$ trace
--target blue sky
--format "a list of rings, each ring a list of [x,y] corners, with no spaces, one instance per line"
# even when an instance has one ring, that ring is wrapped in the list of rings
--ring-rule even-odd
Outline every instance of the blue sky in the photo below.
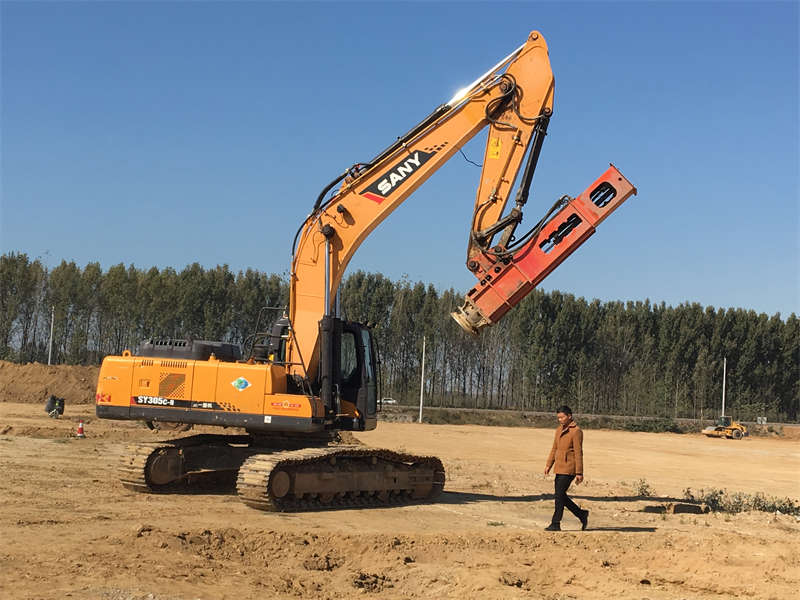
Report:
[[[526,39],[529,30],[539,29],[547,39],[557,86],[554,111],[524,221],[533,224],[560,194],[578,195],[613,162],[640,191],[600,227],[595,235],[540,286],[601,300],[644,300],[746,308],[770,314],[800,312],[800,238],[798,174],[798,2],[788,2],[336,3],[2,2],[2,201],[0,251],[25,252],[54,266],[61,260],[182,268],[190,262],[286,273],[292,237],[322,187],[352,163],[368,160]],[[480,170],[456,155],[366,240],[350,267],[466,291],[475,282],[464,266],[467,232]],[[463,151],[478,163],[486,136],[479,134]]]

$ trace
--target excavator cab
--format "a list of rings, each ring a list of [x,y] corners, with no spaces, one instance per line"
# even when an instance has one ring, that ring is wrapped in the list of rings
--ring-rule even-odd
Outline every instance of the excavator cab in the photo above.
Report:
[[[370,328],[362,324],[327,316],[320,322],[321,342],[321,356],[316,384],[312,383],[314,393],[319,394],[326,409],[326,421],[332,429],[357,430],[373,430],[377,424],[377,412],[378,384],[375,345]],[[264,362],[276,365],[287,365],[287,348],[291,335],[291,326],[288,318],[284,316],[276,320],[269,332],[255,333],[251,354],[252,359],[256,362]],[[305,389],[302,380],[290,375],[289,387],[303,394]]]
[[[322,401],[334,422],[334,428],[348,430],[371,430],[377,427],[377,399],[378,395],[377,364],[374,341],[370,329],[362,324],[343,320],[335,317],[326,316],[320,321],[321,339],[321,355],[319,363],[319,393]]]

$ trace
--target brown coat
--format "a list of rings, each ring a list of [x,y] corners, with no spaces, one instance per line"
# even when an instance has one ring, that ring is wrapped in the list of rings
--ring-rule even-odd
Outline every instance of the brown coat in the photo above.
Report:
[[[556,429],[554,442],[546,464],[548,470],[555,465],[554,474],[583,475],[583,454],[582,450],[583,432],[573,420],[564,429],[561,425]]]

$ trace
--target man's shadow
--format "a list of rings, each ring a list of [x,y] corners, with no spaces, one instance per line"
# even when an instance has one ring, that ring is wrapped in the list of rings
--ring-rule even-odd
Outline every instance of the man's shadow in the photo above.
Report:
[[[472,492],[445,491],[435,500],[435,504],[456,505],[463,505],[484,502],[529,502],[550,501],[554,500],[554,494],[500,495]],[[605,496],[571,495],[575,499],[593,501],[616,502],[629,502],[644,501],[660,503],[685,501],[686,500],[671,497],[631,496]],[[654,527],[643,527],[629,526],[611,527],[607,526],[597,527],[590,527],[586,530],[597,531],[632,532],[654,532],[658,529]]]
[[[602,531],[625,532],[649,532],[651,533],[657,531],[657,528],[653,527],[637,527],[633,526],[613,527],[595,527],[589,526],[585,531]]]
[[[489,501],[512,502],[534,502],[554,499],[554,494],[501,495],[472,492],[463,492],[444,490],[437,500],[438,503],[447,504],[466,504]],[[632,495],[626,496],[595,496],[570,494],[571,498],[581,500],[611,502],[633,502],[642,501],[662,503],[671,502],[686,502],[686,499],[662,496],[657,497],[653,496]]]

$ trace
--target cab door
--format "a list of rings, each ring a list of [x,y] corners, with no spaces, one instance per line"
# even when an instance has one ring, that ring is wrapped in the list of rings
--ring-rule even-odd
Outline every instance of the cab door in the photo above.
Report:
[[[340,401],[340,411],[352,418],[352,429],[374,429],[377,421],[377,393],[376,368],[370,331],[355,323],[343,323],[338,338],[339,343],[338,368],[335,379]]]
[[[363,357],[363,364],[362,393],[359,398],[358,408],[364,417],[364,426],[365,430],[375,429],[377,422],[377,401],[378,395],[376,353],[375,355],[371,331],[366,328],[361,328],[360,332]]]
[[[358,399],[362,384],[362,359],[359,351],[360,339],[358,330],[348,324],[343,324],[338,336],[339,347],[338,358],[338,368],[333,379],[336,387],[336,394],[340,400],[339,412],[352,418],[357,416]]]

